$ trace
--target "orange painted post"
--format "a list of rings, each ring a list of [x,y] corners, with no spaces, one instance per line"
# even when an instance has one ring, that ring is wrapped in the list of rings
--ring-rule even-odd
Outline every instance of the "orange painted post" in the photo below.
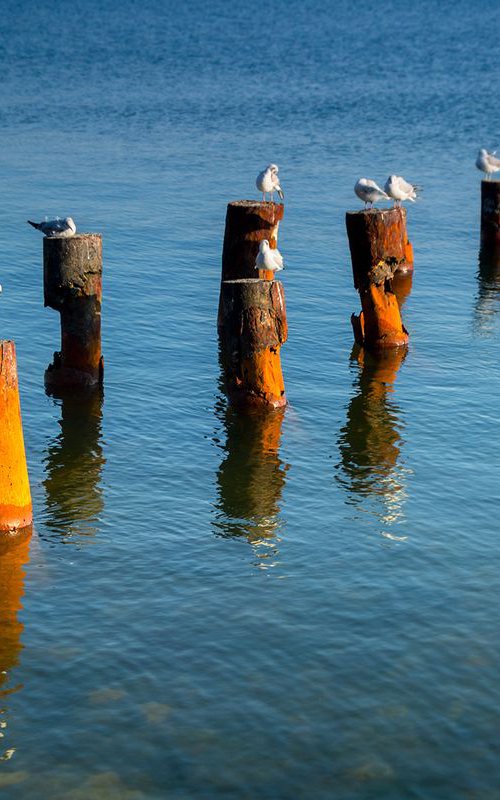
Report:
[[[346,224],[350,249],[355,289],[359,291],[362,308],[360,315],[351,317],[355,339],[358,344],[376,350],[406,345],[408,341],[408,334],[402,322],[398,302],[392,286],[392,279],[395,273],[406,261],[406,243],[402,234],[402,223],[405,217],[405,210],[398,208],[390,209],[372,209],[355,212],[346,212]]]
[[[10,534],[32,524],[32,506],[23,436],[18,383],[15,344],[11,341],[0,341],[0,540],[4,534]]]
[[[273,280],[274,276],[273,271],[255,270],[255,263],[261,241],[268,239],[271,249],[275,249],[277,245],[279,223],[282,219],[284,214],[284,205],[271,202],[241,200],[228,203],[227,209],[222,259],[222,281],[257,277],[267,280]],[[220,303],[219,305],[219,325],[220,323]]]
[[[60,312],[61,318],[61,351],[54,354],[54,362],[48,368],[45,375],[47,386],[95,386],[101,384],[103,379],[103,359],[101,351],[102,256],[102,238],[100,234],[77,234],[68,238],[56,237],[45,237],[43,241],[44,271],[44,304]]]
[[[280,281],[268,281],[255,278],[224,280],[221,287],[220,318],[220,328],[221,355],[225,378],[226,390],[231,401],[235,404],[247,406],[264,406],[276,408],[286,405],[285,389],[280,360],[280,348],[287,338],[287,323],[283,287]]]
[[[481,246],[483,249],[494,248],[500,248],[500,181],[493,181],[481,180]]]

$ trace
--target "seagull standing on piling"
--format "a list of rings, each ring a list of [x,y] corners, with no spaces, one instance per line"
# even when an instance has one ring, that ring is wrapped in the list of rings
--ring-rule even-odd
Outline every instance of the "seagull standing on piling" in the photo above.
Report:
[[[403,177],[395,175],[391,175],[387,180],[384,187],[386,194],[395,201],[395,205],[400,205],[402,201],[408,200],[414,203],[417,198],[419,189],[420,188],[407,182]]]
[[[354,189],[355,193],[365,204],[365,210],[369,203],[372,207],[375,202],[381,200],[390,200],[389,196],[378,186],[376,182],[370,179],[362,178],[356,182]]]
[[[271,201],[273,201],[273,196],[275,191],[279,194],[280,199],[284,200],[284,194],[281,188],[278,176],[278,166],[274,164],[270,164],[257,176],[256,183],[257,188],[263,195],[263,200],[265,203],[267,193],[270,193],[271,197]]]
[[[71,217],[67,217],[63,219],[57,218],[54,220],[48,220],[38,223],[29,220],[27,221],[31,226],[40,231],[46,236],[57,236],[67,238],[73,236],[76,232],[76,225]]]
[[[500,170],[500,159],[496,157],[496,151],[489,153],[485,148],[480,149],[475,163],[477,168],[487,175],[487,180],[489,180],[491,174]]]
[[[271,249],[268,240],[263,240],[260,244],[258,253],[256,258],[255,267],[257,269],[267,270],[275,272],[283,269],[284,267],[283,258],[278,249]]]

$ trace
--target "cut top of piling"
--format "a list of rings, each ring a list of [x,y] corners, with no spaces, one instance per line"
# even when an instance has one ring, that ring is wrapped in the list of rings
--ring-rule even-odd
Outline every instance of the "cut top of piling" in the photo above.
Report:
[[[226,222],[222,258],[222,281],[226,280],[255,277],[255,263],[261,240],[268,240],[273,248],[277,244],[279,222],[283,219],[285,205],[272,202],[262,202],[251,200],[237,200],[229,203],[227,207]]]
[[[67,300],[82,297],[95,296],[100,303],[102,294],[102,235],[97,233],[84,233],[65,238],[56,236],[45,237],[43,241],[44,283],[44,304],[58,310]]]

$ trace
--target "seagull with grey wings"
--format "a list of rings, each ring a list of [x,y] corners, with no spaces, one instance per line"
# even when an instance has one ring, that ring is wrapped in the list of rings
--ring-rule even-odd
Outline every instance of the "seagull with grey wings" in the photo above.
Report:
[[[260,242],[259,251],[256,258],[255,267],[257,269],[266,270],[275,272],[283,269],[284,265],[283,258],[278,249],[271,249],[269,242],[267,239]]]
[[[415,202],[421,189],[420,187],[410,184],[402,176],[390,175],[386,182],[384,188],[386,194],[395,201],[395,205],[401,205],[401,202],[406,201]]]
[[[368,204],[372,205],[379,200],[389,200],[389,197],[386,192],[379,187],[375,181],[365,178],[360,178],[357,182],[354,187],[355,194],[365,203],[365,210]]]
[[[63,219],[58,218],[51,220],[46,220],[38,223],[28,220],[28,224],[40,231],[46,236],[55,236],[67,238],[73,236],[76,232],[76,225],[71,217],[67,217]]]
[[[491,174],[500,170],[500,159],[496,155],[496,151],[490,152],[483,148],[479,150],[475,164],[477,168],[487,175],[487,180],[489,180]]]
[[[257,189],[262,193],[264,203],[266,200],[266,195],[269,193],[271,197],[271,201],[273,201],[274,192],[277,192],[282,201],[284,198],[284,194],[281,187],[278,175],[279,167],[275,164],[270,164],[257,176],[256,183]]]

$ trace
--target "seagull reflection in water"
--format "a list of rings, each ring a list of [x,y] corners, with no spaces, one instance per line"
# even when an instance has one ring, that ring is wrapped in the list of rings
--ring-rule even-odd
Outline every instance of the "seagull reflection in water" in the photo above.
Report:
[[[500,300],[500,243],[488,246],[483,245],[479,252],[479,266],[477,275],[478,281],[478,291],[475,304],[475,328],[480,333],[488,335],[493,334],[496,314]]]
[[[285,409],[266,411],[252,409],[247,411],[237,410],[230,406],[226,408],[221,405],[218,414],[225,436],[225,442],[216,441],[225,455],[217,472],[217,496],[213,526],[216,535],[228,538],[245,537],[252,547],[257,559],[257,565],[264,570],[277,564],[280,525],[280,503],[288,468],[279,457],[280,438]]]
[[[408,469],[400,463],[402,423],[400,417],[400,410],[391,397],[397,373],[406,356],[407,348],[396,348],[374,355],[355,345],[351,358],[357,362],[359,371],[355,383],[355,393],[348,406],[346,423],[341,429],[338,442],[341,460],[338,466],[337,480],[348,492],[348,502],[361,507],[362,511],[372,511],[382,524],[381,534],[388,539],[404,540],[408,537],[394,534],[389,528],[405,521],[404,504],[407,496],[406,483]],[[369,503],[369,499],[377,501],[374,507]]]
[[[45,525],[66,541],[76,540],[81,542],[81,538],[95,535],[97,522],[104,506],[101,478],[102,469],[105,462],[101,443],[102,433],[101,429],[103,396],[101,390],[94,390],[78,395],[69,392],[58,396],[55,402],[61,406],[60,433],[49,443],[44,461],[45,471],[44,485],[46,494],[45,509]]]

